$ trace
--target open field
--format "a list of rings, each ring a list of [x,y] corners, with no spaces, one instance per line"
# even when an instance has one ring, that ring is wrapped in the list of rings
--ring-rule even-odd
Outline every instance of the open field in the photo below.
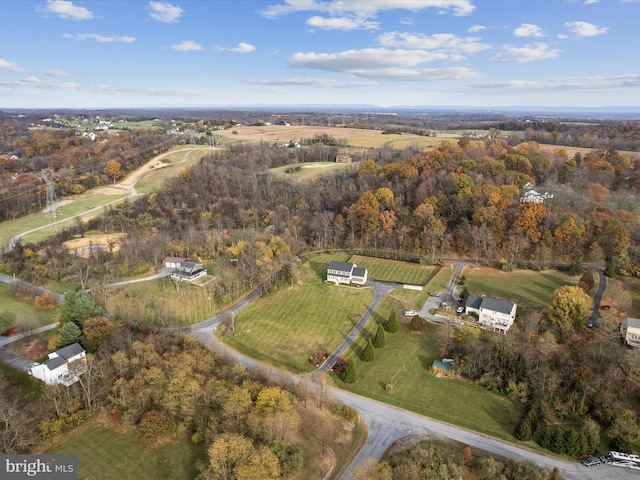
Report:
[[[433,361],[440,358],[439,349],[446,326],[426,323],[422,334],[412,334],[406,325],[401,324],[398,332],[394,334],[386,333],[387,347],[383,349],[376,349],[376,361],[367,364],[356,357],[358,380],[356,384],[349,385],[337,380],[337,384],[344,389],[444,421],[503,439],[513,440],[512,433],[521,415],[521,406],[508,398],[494,394],[470,382],[454,378],[438,378],[427,370]],[[370,323],[375,324],[375,320],[388,318],[392,309],[399,311],[405,306],[394,297],[395,291],[380,305]],[[390,383],[394,377],[392,393],[385,390],[386,385]]]
[[[554,290],[566,285],[577,285],[580,277],[567,274],[557,270],[549,270],[536,272],[531,270],[516,270],[512,272],[504,272],[498,269],[469,264],[462,272],[466,279],[466,285],[472,295],[479,295],[483,294],[517,302],[519,308],[523,307],[533,309],[538,309],[547,306]]]
[[[185,168],[197,164],[203,157],[212,151],[209,147],[196,146],[195,148],[187,150],[183,150],[172,152],[163,159],[162,168],[148,171],[135,185],[137,191],[141,193],[151,193],[160,190],[168,178],[177,176]],[[191,147],[182,147],[186,149]]]
[[[313,179],[319,176],[338,171],[351,170],[356,170],[360,167],[359,163],[312,162],[314,163],[300,163],[273,168],[270,171],[281,177],[298,180],[308,180]]]
[[[437,267],[421,265],[417,263],[354,255],[348,261],[368,270],[368,277],[376,280],[395,283],[417,285],[425,285],[434,276],[437,271]]]
[[[4,332],[9,327],[16,325],[22,319],[29,317],[33,317],[36,321],[37,327],[44,326],[53,323],[57,314],[55,309],[39,311],[34,308],[33,301],[20,301],[14,295],[9,285],[0,282],[0,332]]]
[[[108,425],[95,420],[93,420],[61,437],[46,453],[53,454],[77,454],[79,458],[79,480],[109,480],[134,479],[138,480],[181,479],[195,478],[198,472],[195,466],[196,460],[206,458],[203,444],[195,445],[188,439],[174,439],[170,437],[154,445],[145,445],[138,442],[134,431]]]
[[[443,138],[405,134],[397,134],[383,135],[382,130],[369,130],[339,127],[301,126],[288,126],[272,125],[270,126],[248,126],[236,127],[224,132],[225,137],[228,141],[265,142],[280,143],[292,141],[296,142],[303,138],[312,138],[319,134],[329,135],[338,140],[343,140],[348,147],[363,148],[375,148],[384,146],[398,148],[416,145],[424,149],[439,145]]]
[[[223,336],[222,340],[233,348],[253,357],[287,369],[296,373],[313,371],[307,360],[310,354],[317,351],[332,352],[353,328],[372,300],[373,294],[371,290],[336,286],[324,283],[328,262],[340,256],[321,255],[313,258],[295,271],[299,282],[293,288],[283,289],[272,295],[254,301],[236,317],[235,336]]]

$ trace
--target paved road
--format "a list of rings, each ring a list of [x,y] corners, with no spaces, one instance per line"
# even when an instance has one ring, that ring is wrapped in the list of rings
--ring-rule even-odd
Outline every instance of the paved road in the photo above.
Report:
[[[601,316],[600,313],[600,306],[601,302],[606,286],[606,277],[604,273],[601,269],[598,269],[599,281],[598,287],[594,295],[593,304],[593,310],[591,315],[588,321],[593,324],[594,327],[598,327],[598,322]]]

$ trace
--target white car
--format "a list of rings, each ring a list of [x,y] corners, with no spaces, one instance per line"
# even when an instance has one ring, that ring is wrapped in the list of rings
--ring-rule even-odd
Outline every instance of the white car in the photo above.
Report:
[[[416,312],[412,310],[407,310],[404,312],[404,316],[407,317],[413,317],[417,316],[417,312]]]
[[[466,307],[460,306],[456,308],[456,312],[460,314],[465,312],[465,308]]]

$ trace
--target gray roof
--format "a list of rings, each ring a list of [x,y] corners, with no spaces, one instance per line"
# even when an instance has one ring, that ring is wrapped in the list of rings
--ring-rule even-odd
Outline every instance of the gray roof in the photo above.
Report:
[[[627,323],[627,328],[631,327],[632,328],[640,328],[640,319],[629,317],[625,319]]]
[[[338,271],[345,272],[348,274],[350,274],[354,266],[354,264],[353,263],[343,262],[334,261],[332,260],[329,265],[328,268],[330,270],[334,270]]]
[[[515,304],[511,302],[505,300],[489,297],[469,296],[466,303],[467,307],[479,310],[480,308],[487,309],[497,312],[506,314],[510,314]]]
[[[51,358],[44,362],[49,370],[53,370],[64,364],[71,358],[86,351],[77,343],[75,343],[59,349],[55,353],[59,356]]]
[[[364,268],[357,267],[353,269],[352,275],[358,277],[364,277],[368,271]]]

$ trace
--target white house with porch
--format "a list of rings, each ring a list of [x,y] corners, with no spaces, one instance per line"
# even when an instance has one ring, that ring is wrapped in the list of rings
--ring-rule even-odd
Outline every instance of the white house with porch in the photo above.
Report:
[[[181,281],[192,282],[197,279],[207,274],[207,270],[203,268],[203,264],[190,261],[182,261],[171,273],[171,278],[177,281]]]
[[[327,281],[335,283],[336,285],[343,284],[351,284],[362,285],[366,283],[368,275],[367,268],[360,268],[354,263],[331,261],[327,270]]]
[[[54,352],[48,355],[49,359],[42,363],[37,363],[32,366],[29,373],[36,378],[43,381],[47,384],[61,384],[65,386],[69,386],[78,381],[78,376],[86,372],[86,351],[77,343],[73,343]]]
[[[506,333],[512,325],[516,317],[517,306],[515,303],[500,299],[483,296],[479,297],[475,296],[470,296],[467,300],[465,311],[468,314],[475,313],[479,316],[479,324],[490,327],[495,331]]]

